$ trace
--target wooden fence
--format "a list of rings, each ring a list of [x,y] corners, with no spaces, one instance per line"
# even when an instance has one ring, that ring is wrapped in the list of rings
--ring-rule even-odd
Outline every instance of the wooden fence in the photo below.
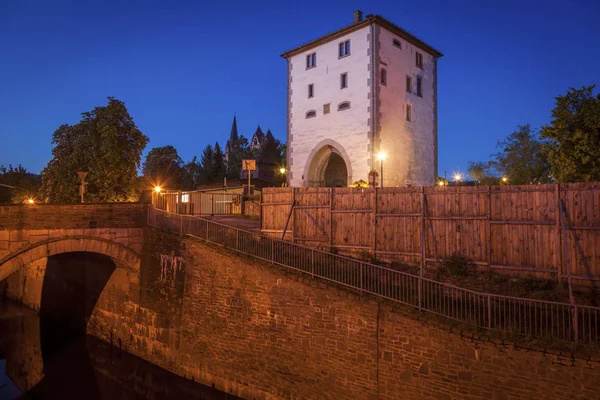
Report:
[[[567,279],[595,281],[600,280],[600,183],[575,183],[571,184],[515,186],[470,187],[420,187],[363,189],[341,188],[264,188],[262,199],[261,228],[263,233],[313,247],[331,249],[341,253],[354,253],[365,251],[376,254],[378,258],[395,259],[425,267],[437,263],[446,257],[456,253],[472,259],[477,265],[499,270],[510,270],[517,274],[530,274],[546,277],[556,273],[558,279]]]

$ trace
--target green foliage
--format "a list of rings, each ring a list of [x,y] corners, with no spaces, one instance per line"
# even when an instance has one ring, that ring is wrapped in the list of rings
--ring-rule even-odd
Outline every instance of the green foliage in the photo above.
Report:
[[[450,256],[443,259],[443,260],[437,269],[440,274],[447,276],[463,277],[471,275],[475,271],[471,261],[467,258],[461,255],[455,253]]]
[[[89,173],[86,179],[87,185],[86,201],[95,202],[136,201],[139,197],[137,185],[137,169],[140,165],[142,152],[149,140],[137,127],[122,101],[109,97],[108,104],[83,113],[81,121],[74,125],[62,125],[53,134],[53,157],[42,172],[42,183],[41,192],[44,199],[50,202],[74,203],[79,201],[79,184],[78,171],[85,171]]]
[[[550,167],[544,147],[544,142],[530,125],[518,125],[516,130],[503,140],[498,142],[497,147],[501,151],[491,156],[492,160],[485,162],[469,162],[469,174],[482,185],[493,185],[500,184],[502,175],[507,177],[510,184],[517,185],[548,183],[552,182]]]
[[[500,179],[494,169],[495,163],[491,161],[485,162],[473,162],[469,161],[468,168],[467,170],[472,179],[478,183],[476,184],[487,186],[497,185],[500,184]]]
[[[225,156],[218,142],[216,142],[213,148],[212,162],[213,164],[212,181],[222,181],[225,176],[226,172]]]
[[[162,187],[175,189],[181,187],[183,176],[183,162],[176,149],[172,146],[168,145],[169,146],[157,147],[150,150],[143,165],[142,171],[145,179],[148,185],[157,185]]]
[[[0,165],[0,184],[12,186],[15,188],[11,188],[0,186],[0,204],[5,203],[11,203],[16,204],[25,202],[27,199],[32,198],[36,199],[41,181],[40,176],[27,172],[26,169],[19,165],[15,168],[11,165],[7,167]]]
[[[548,140],[545,146],[555,179],[560,182],[600,181],[600,95],[593,96],[594,84],[577,90],[572,88],[564,95],[556,97],[556,105],[552,112],[552,120],[550,124],[543,127],[541,131],[542,137]]]

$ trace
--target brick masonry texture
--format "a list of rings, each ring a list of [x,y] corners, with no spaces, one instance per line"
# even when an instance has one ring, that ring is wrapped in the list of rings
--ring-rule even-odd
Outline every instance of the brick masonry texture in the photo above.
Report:
[[[60,228],[67,229],[104,228],[136,228],[143,227],[145,223],[145,216],[147,205],[139,204],[82,204],[78,205],[46,205],[24,206],[0,206],[0,230],[15,230],[56,229]]]
[[[177,374],[248,399],[496,399],[545,399],[596,398],[600,388],[600,363],[593,359],[587,360],[539,351],[524,350],[514,346],[451,331],[450,327],[393,305],[331,287],[319,281],[287,272],[277,267],[238,257],[223,250],[148,229],[145,235],[139,286],[123,284],[128,276],[120,276],[121,285],[107,285],[88,324],[90,333]]]

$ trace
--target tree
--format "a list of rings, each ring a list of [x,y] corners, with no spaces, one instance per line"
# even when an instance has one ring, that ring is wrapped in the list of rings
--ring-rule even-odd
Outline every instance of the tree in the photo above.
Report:
[[[212,173],[213,181],[220,181],[224,178],[226,171],[225,156],[218,142],[216,142],[213,148],[213,155],[212,159],[213,165],[213,175]]]
[[[496,165],[495,161],[479,162],[473,162],[469,161],[468,169],[467,170],[472,179],[477,182],[477,184],[486,186],[497,185],[501,182],[495,169]]]
[[[547,140],[545,147],[553,175],[558,182],[600,181],[600,95],[594,96],[593,91],[596,85],[591,85],[578,90],[571,88],[565,95],[556,97],[556,105],[552,112],[552,120],[550,124],[543,127],[540,135]]]
[[[183,162],[176,149],[171,145],[154,148],[149,152],[143,165],[143,174],[148,184],[177,189],[181,188],[183,177]]]
[[[501,177],[506,177],[509,184],[518,185],[548,183],[552,182],[550,168],[544,148],[544,143],[529,125],[520,125],[505,139],[498,142],[497,146],[501,151],[493,155],[491,160],[487,162],[469,162],[469,172],[475,180],[484,185],[497,184],[501,183]]]
[[[211,145],[207,145],[204,150],[202,154],[200,162],[202,169],[202,171],[200,179],[200,183],[206,183],[211,182],[214,175],[213,158],[213,149]]]
[[[7,167],[0,165],[0,184],[2,184],[15,187],[11,188],[0,186],[0,203],[11,203],[16,204],[25,202],[27,199],[31,198],[36,199],[40,185],[40,176],[38,175],[27,172],[26,169],[19,165],[15,168],[11,165]]]
[[[194,158],[183,166],[182,189],[189,190],[194,190],[197,184],[201,183],[203,175],[203,168],[201,164],[194,155]]]
[[[495,156],[495,168],[501,175],[507,177],[510,184],[517,185],[552,183],[552,178],[546,152],[544,149],[544,142],[528,123],[527,125],[519,125],[516,130],[503,141],[498,142],[498,147],[503,150]]]
[[[140,165],[142,152],[149,140],[137,127],[122,101],[109,97],[107,105],[96,107],[91,111],[82,113],[82,120],[74,125],[62,125],[53,134],[53,157],[42,172],[42,184],[41,193],[48,202],[79,202],[79,181],[77,171],[88,171],[86,200],[94,202],[136,201],[139,196],[136,187],[137,169]]]
[[[228,179],[239,179],[241,171],[243,159],[250,159],[251,157],[248,140],[242,135],[240,135],[238,141],[233,145],[226,164],[226,175]]]

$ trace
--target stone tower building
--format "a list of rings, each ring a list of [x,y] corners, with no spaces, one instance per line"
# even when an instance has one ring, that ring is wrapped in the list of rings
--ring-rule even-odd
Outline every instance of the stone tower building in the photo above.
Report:
[[[374,169],[381,174],[378,153],[385,153],[383,186],[434,185],[437,173],[437,61],[441,53],[388,20],[376,15],[368,15],[363,19],[361,11],[355,11],[353,24],[282,54],[288,63],[288,183],[293,186],[346,186],[360,179],[368,181],[369,172]]]

